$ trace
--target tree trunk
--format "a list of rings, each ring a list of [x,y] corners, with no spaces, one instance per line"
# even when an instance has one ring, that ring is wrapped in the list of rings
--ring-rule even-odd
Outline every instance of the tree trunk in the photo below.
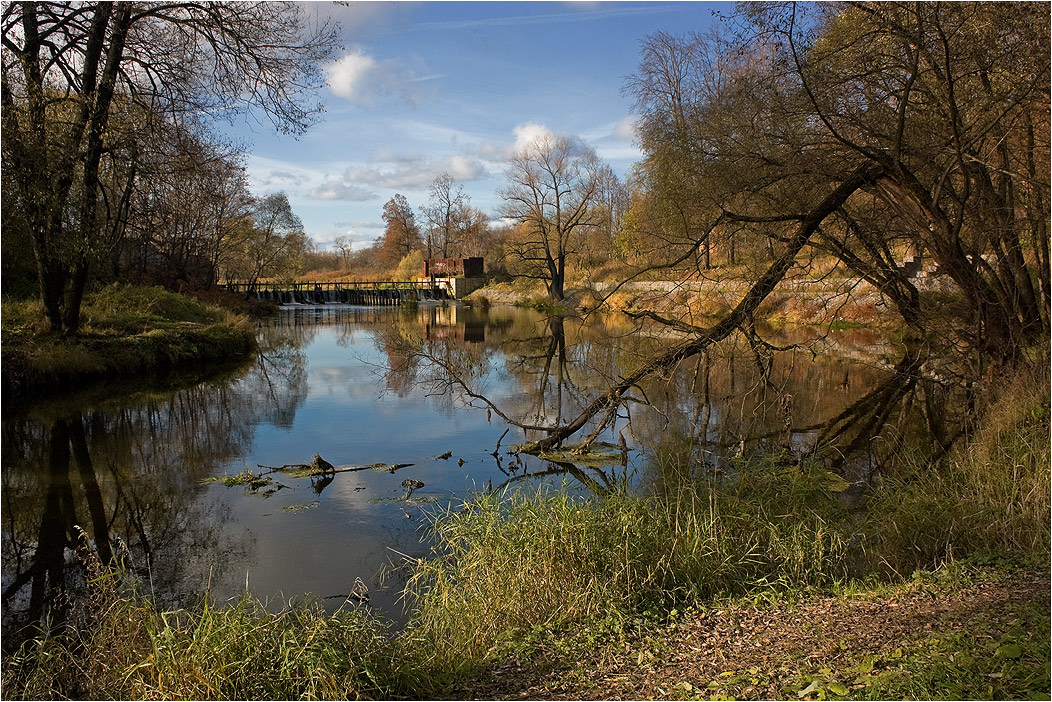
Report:
[[[549,259],[549,279],[547,282],[549,301],[556,304],[562,302],[565,297],[565,257],[557,257],[559,258]]]

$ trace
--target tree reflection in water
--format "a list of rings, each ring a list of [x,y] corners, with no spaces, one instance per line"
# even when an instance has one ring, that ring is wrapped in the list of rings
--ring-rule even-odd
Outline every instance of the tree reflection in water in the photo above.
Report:
[[[236,584],[259,547],[250,525],[285,538],[308,524],[327,530],[333,519],[352,532],[334,530],[317,550],[342,549],[356,558],[383,558],[386,546],[408,553],[419,537],[399,506],[383,496],[386,476],[339,476],[325,491],[322,508],[278,521],[259,505],[232,515],[240,494],[207,489],[201,482],[252,455],[260,424],[277,428],[266,437],[273,452],[276,432],[305,460],[327,439],[326,458],[337,464],[365,452],[387,452],[365,462],[413,463],[432,498],[456,500],[465,479],[490,491],[565,482],[597,496],[627,485],[648,490],[667,480],[706,479],[738,456],[786,451],[823,457],[852,482],[869,480],[903,444],[934,455],[947,447],[962,425],[944,407],[964,404],[958,384],[937,385],[921,378],[923,355],[890,347],[876,333],[857,330],[823,334],[803,329],[758,331],[767,341],[735,337],[638,384],[613,411],[598,415],[582,434],[632,449],[628,465],[605,465],[506,453],[510,446],[543,435],[545,429],[577,414],[628,370],[675,341],[646,333],[626,319],[585,320],[518,309],[483,310],[422,305],[411,308],[306,308],[290,310],[259,326],[262,351],[249,367],[177,390],[141,391],[108,401],[42,403],[3,422],[3,594],[5,635],[49,613],[59,620],[68,595],[83,587],[83,572],[72,551],[81,526],[104,560],[117,559],[150,586],[162,606],[184,606],[212,583]],[[433,458],[451,447],[469,459],[463,466]],[[281,588],[297,562],[267,576]],[[325,399],[309,412],[309,430],[301,425],[313,391]],[[361,415],[383,406],[374,423]],[[271,519],[243,525],[231,519]],[[444,442],[435,451],[426,437]],[[315,484],[310,499],[323,499]],[[356,545],[343,545],[351,532]]]
[[[84,571],[75,554],[81,528],[103,563],[116,562],[149,586],[162,606],[184,606],[194,599],[250,544],[220,534],[227,519],[216,502],[205,498],[203,482],[218,466],[247,452],[259,422],[288,423],[305,396],[305,358],[296,350],[303,339],[262,330],[263,349],[253,367],[173,392],[140,392],[137,400],[115,399],[78,412],[63,400],[37,403],[26,416],[4,418],[3,427],[3,593],[5,646],[17,644],[21,631],[48,615],[54,623],[61,622],[78,593],[83,591]]]
[[[802,328],[795,330],[763,330],[779,344],[759,341],[757,332],[730,338],[677,365],[671,372],[646,379],[615,408],[595,418],[581,438],[615,441],[628,437],[642,455],[640,482],[659,480],[662,471],[692,472],[699,476],[726,469],[731,459],[788,452],[820,458],[853,482],[868,482],[905,443],[924,453],[943,453],[956,437],[944,427],[962,425],[955,421],[937,421],[965,405],[963,388],[922,379],[921,368],[928,359],[916,349],[901,350],[898,362],[887,362],[894,349],[871,330],[849,330],[836,333]],[[428,342],[404,336],[384,346],[405,368],[412,367],[414,382],[426,382],[432,391],[493,412],[518,427],[524,440],[545,435],[545,430],[582,411],[589,401],[619,379],[623,368],[668,344],[669,340],[622,332],[574,318],[533,316],[528,322],[520,317],[489,340],[500,346],[501,354],[493,359],[498,371],[514,380],[516,392],[487,392],[487,378],[495,368],[450,340]],[[615,482],[605,473],[598,483],[565,465],[552,464],[530,475],[568,475],[599,493]],[[525,475],[511,476],[502,486],[524,481]],[[500,470],[509,472],[498,457]]]

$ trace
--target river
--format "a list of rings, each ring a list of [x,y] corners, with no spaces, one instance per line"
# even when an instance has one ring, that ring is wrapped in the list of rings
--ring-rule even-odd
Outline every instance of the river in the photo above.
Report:
[[[41,399],[23,408],[6,408],[3,423],[3,617],[5,633],[34,620],[49,606],[55,586],[76,593],[83,585],[83,571],[71,546],[80,527],[100,554],[115,556],[164,607],[191,606],[203,593],[220,602],[249,591],[276,606],[289,599],[316,598],[330,611],[342,606],[370,606],[398,622],[405,616],[399,599],[406,561],[430,554],[425,528],[434,515],[456,507],[479,491],[560,487],[586,495],[617,488],[651,491],[673,471],[702,477],[725,469],[736,455],[833,445],[834,462],[850,481],[863,481],[879,466],[883,448],[902,443],[918,424],[901,416],[918,390],[916,375],[894,372],[913,363],[878,333],[864,329],[833,331],[799,327],[760,330],[766,341],[787,351],[738,342],[725,344],[640,387],[600,438],[629,449],[601,466],[571,466],[506,451],[529,435],[499,418],[498,410],[524,424],[541,424],[571,417],[603,388],[670,340],[638,333],[626,319],[549,318],[528,309],[424,304],[408,308],[292,307],[259,325],[261,353],[249,362],[186,385],[142,387],[130,382],[77,397]],[[314,480],[259,467],[310,463],[316,453],[343,472]],[[249,472],[257,476],[255,484],[228,486],[216,479]],[[346,598],[359,579],[369,591],[368,605]],[[493,405],[465,393],[452,374]],[[407,497],[406,480],[423,483]]]

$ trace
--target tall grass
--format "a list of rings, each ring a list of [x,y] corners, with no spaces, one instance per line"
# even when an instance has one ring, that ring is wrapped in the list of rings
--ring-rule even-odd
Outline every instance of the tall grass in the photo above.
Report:
[[[678,484],[670,493],[645,497],[623,494],[585,500],[560,492],[550,495],[486,495],[435,521],[433,532],[442,547],[441,557],[419,562],[407,586],[415,609],[415,628],[442,667],[473,666],[528,632],[562,628],[577,622],[600,619],[624,621],[650,606],[750,592],[758,588],[782,590],[829,584],[848,575],[850,535],[844,532],[843,505],[823,483],[824,472],[805,465],[775,471],[745,467],[731,486],[695,482]]]
[[[30,699],[348,699],[392,696],[404,659],[390,638],[387,626],[368,613],[344,609],[328,617],[314,603],[289,604],[274,614],[260,601],[248,595],[220,607],[205,600],[193,610],[160,611],[145,596],[116,592],[112,573],[90,582],[91,599],[79,604],[69,621],[50,628],[4,661],[4,697]]]
[[[999,395],[984,411],[975,437],[958,447],[939,466],[915,462],[882,480],[867,510],[870,530],[884,565],[902,575],[918,568],[934,567],[953,558],[985,554],[1010,553],[1047,560],[1050,552],[1050,497],[1052,493],[1049,368],[1046,356],[1041,362],[1022,369],[1005,382]]]

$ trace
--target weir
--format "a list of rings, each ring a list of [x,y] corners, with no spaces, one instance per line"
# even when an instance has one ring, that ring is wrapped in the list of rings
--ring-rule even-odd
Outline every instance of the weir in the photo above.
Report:
[[[405,302],[429,300],[444,300],[452,298],[447,287],[438,282],[424,281],[329,282],[254,283],[227,282],[224,286],[227,290],[278,304],[345,304],[369,306],[394,306]]]

